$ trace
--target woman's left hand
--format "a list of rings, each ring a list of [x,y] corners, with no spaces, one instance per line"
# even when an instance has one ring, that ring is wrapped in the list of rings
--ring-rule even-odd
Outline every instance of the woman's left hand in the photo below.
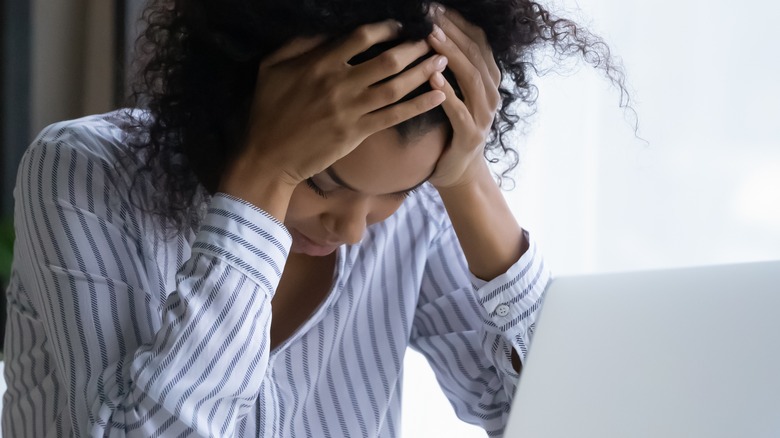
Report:
[[[472,183],[486,168],[483,152],[485,143],[501,100],[498,88],[501,80],[501,73],[494,59],[491,48],[482,29],[468,22],[459,14],[452,10],[447,10],[435,3],[431,5],[434,30],[428,38],[435,51],[449,59],[448,67],[454,73],[463,96],[463,101],[456,95],[452,87],[440,72],[433,75],[430,81],[433,88],[443,91],[446,96],[442,106],[451,123],[453,130],[452,140],[438,161],[436,170],[429,181],[438,189],[444,189],[458,187]]]

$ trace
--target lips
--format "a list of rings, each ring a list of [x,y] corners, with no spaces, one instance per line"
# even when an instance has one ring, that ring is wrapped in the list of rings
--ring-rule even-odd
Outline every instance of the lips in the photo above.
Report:
[[[339,244],[325,243],[320,243],[310,238],[296,229],[292,228],[290,230],[293,240],[291,251],[302,253],[312,256],[325,256],[330,254],[341,245]]]

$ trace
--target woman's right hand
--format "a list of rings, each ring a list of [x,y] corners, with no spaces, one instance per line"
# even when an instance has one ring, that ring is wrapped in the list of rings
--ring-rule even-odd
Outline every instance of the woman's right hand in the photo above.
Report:
[[[402,103],[394,104],[401,98],[429,80],[432,75],[446,66],[446,58],[436,55],[381,85],[377,83],[401,71],[414,61],[431,51],[427,41],[410,42],[399,45],[366,62],[352,66],[347,61],[376,44],[397,38],[400,28],[397,22],[390,20],[359,27],[343,40],[327,43],[323,37],[295,39],[261,61],[247,131],[246,144],[222,177],[220,190],[247,200],[264,209],[269,200],[263,199],[282,189],[291,192],[297,184],[320,172],[352,151],[369,136],[432,109],[444,101],[444,92],[434,90]],[[268,211],[278,217],[285,211]]]

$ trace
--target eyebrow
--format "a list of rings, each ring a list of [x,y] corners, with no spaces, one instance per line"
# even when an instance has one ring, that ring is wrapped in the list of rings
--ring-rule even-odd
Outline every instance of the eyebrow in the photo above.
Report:
[[[332,168],[333,167],[329,167],[324,170],[333,180],[336,183],[348,189],[357,192],[361,191],[351,186],[338,176]],[[423,180],[419,183],[412,187],[408,189],[390,193],[390,195],[399,195],[407,193],[412,191],[418,188],[426,182],[428,181],[435,171],[435,170]]]

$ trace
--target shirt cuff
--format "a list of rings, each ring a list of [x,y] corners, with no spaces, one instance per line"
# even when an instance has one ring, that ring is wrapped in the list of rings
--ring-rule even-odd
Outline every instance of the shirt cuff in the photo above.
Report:
[[[507,272],[488,282],[480,279],[471,274],[471,280],[477,294],[478,299],[485,310],[488,318],[487,324],[508,338],[515,344],[515,339],[524,339],[527,343],[529,329],[535,322],[541,307],[544,291],[551,277],[541,255],[537,253],[537,246],[526,231],[525,236],[529,244],[529,248],[514,265],[509,268]]]
[[[202,222],[191,252],[209,255],[222,259],[259,284],[268,286],[267,281],[272,280],[271,294],[276,289],[292,243],[292,237],[283,224],[267,212],[241,199],[219,192],[211,198],[206,216]]]

